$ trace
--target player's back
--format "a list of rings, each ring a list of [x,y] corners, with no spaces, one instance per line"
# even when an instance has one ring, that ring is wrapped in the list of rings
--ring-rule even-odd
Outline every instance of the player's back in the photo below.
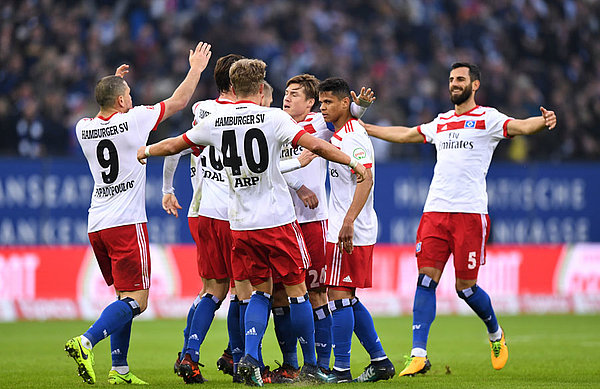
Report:
[[[263,107],[245,100],[231,105],[204,120],[201,124],[185,134],[191,142],[198,144],[213,144],[221,153],[229,184],[229,219],[232,230],[251,230],[275,227],[290,223],[295,220],[293,204],[285,181],[279,169],[279,158],[283,144],[296,141],[304,132],[282,109]]]
[[[76,126],[76,134],[91,171],[94,181],[94,186],[88,220],[88,233],[111,227],[146,222],[145,201],[145,177],[146,167],[137,161],[136,154],[138,148],[145,145],[150,131],[154,129],[164,114],[164,103],[153,106],[142,106],[134,107],[126,113],[116,113],[107,118],[101,117],[81,119]]]

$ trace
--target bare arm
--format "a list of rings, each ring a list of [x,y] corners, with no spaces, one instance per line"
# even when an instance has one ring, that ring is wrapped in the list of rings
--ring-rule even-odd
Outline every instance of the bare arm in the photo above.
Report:
[[[147,146],[143,146],[138,149],[137,153],[137,157],[138,161],[142,164],[146,164],[146,158],[150,156],[163,156],[172,155],[176,154],[185,149],[191,146],[184,140],[183,135],[179,136],[165,139],[155,144]]]
[[[321,139],[315,137],[305,132],[298,140],[297,143],[305,148],[326,159],[331,161],[350,166],[357,175],[357,182],[361,182],[367,173],[366,168],[355,159],[351,158],[346,154],[329,143]]]
[[[371,169],[367,169],[367,174],[362,182],[358,183],[352,201],[344,219],[338,237],[338,243],[340,250],[344,249],[347,253],[351,254],[353,250],[353,235],[354,229],[353,224],[363,208],[366,202],[373,185],[373,181]]]
[[[547,111],[544,107],[540,107],[540,109],[542,116],[535,117],[519,120],[511,120],[507,125],[507,132],[509,136],[522,135],[528,135],[536,133],[546,128],[552,130],[556,126],[557,120],[554,111]]]
[[[201,73],[205,69],[212,54],[210,50],[211,45],[203,42],[199,42],[195,50],[190,50],[189,57],[190,69],[182,82],[168,99],[164,100],[165,106],[165,112],[162,118],[161,122],[186,107],[193,94],[200,79]]]
[[[417,129],[417,127],[391,126],[381,126],[365,123],[361,121],[362,124],[369,135],[387,141],[397,143],[423,143],[425,139],[421,133]]]

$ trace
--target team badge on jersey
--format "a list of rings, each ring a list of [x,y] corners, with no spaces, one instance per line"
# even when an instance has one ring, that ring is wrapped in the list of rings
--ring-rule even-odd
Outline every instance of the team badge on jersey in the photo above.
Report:
[[[468,120],[466,121],[465,122],[465,128],[475,128],[475,124],[476,124],[474,120]]]
[[[416,252],[417,254],[421,252],[422,246],[422,242],[418,242],[416,245]]]

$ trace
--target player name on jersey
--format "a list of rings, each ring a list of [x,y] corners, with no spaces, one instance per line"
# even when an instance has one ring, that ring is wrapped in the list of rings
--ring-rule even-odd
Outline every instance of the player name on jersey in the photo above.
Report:
[[[231,116],[217,117],[215,121],[215,127],[226,126],[234,126],[254,124],[264,123],[265,114],[251,114],[249,115],[235,116]]]
[[[111,136],[128,131],[129,127],[127,122],[124,122],[117,125],[102,128],[90,129],[83,129],[81,134],[82,140],[102,138]]]
[[[135,180],[132,180],[115,185],[103,187],[97,187],[94,192],[94,197],[109,197],[126,191],[133,188],[135,185]]]

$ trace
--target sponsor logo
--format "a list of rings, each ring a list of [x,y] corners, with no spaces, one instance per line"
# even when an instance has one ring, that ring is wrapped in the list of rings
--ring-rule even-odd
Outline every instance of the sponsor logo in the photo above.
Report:
[[[80,352],[81,355],[84,360],[87,360],[88,359],[88,355],[84,352],[82,347],[81,344],[79,344]]]
[[[420,329],[421,325],[420,324],[418,325],[413,325],[412,328],[413,330],[417,330]]]
[[[359,159],[357,160],[365,159],[367,155],[365,150],[361,148],[356,148],[355,150],[354,148],[353,154],[354,158]]]
[[[250,328],[248,331],[246,331],[245,335],[257,335],[257,333],[255,327]]]
[[[196,335],[198,334],[194,334],[190,335],[188,339],[191,340],[199,340],[198,336]]]
[[[350,276],[348,274],[343,280],[343,282],[346,282],[351,283],[352,281]]]
[[[418,242],[416,245],[416,253],[420,253],[422,249],[422,242]]]

